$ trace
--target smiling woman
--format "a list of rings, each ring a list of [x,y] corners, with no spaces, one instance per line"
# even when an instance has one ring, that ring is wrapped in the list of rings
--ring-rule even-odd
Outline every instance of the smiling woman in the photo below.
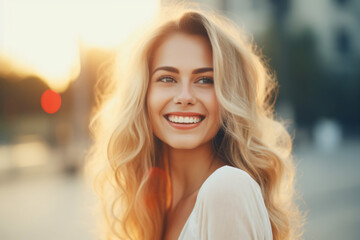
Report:
[[[161,9],[159,16],[129,51],[130,55],[116,64],[114,76],[109,79],[108,92],[104,93],[91,125],[95,140],[87,166],[89,176],[94,176],[95,187],[100,197],[104,216],[103,226],[108,239],[294,239],[299,237],[301,214],[293,200],[294,192],[293,186],[294,168],[291,156],[291,138],[281,123],[275,120],[273,115],[272,92],[276,84],[253,49],[233,23],[221,16],[209,11],[205,11],[195,6],[178,5]]]

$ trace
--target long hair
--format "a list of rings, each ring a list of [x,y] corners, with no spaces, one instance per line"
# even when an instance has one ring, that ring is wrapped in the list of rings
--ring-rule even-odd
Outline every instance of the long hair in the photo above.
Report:
[[[220,107],[221,127],[217,135],[212,141],[218,156],[229,165],[239,168],[247,172],[260,186],[270,220],[274,239],[300,239],[303,217],[295,202],[296,191],[294,190],[295,168],[292,157],[292,140],[283,123],[275,119],[274,105],[277,86],[274,78],[253,43],[247,39],[234,23],[224,17],[209,10],[205,10],[193,5],[182,5],[163,7],[158,16],[133,44],[130,53],[116,62],[112,77],[107,78],[106,87],[102,91],[90,125],[94,143],[89,153],[86,168],[87,175],[91,179],[99,198],[100,209],[104,218],[100,221],[102,226],[100,231],[108,240],[123,239],[162,239],[165,214],[171,200],[169,175],[163,162],[160,140],[153,135],[146,106],[146,100],[149,78],[149,64],[154,50],[170,33],[177,32],[202,35],[207,38],[212,46],[215,90]]]

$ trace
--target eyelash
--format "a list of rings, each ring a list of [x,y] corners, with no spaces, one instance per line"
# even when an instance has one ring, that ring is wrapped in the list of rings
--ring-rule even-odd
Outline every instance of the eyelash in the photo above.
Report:
[[[167,81],[161,81],[164,79],[171,79],[171,81],[176,82],[176,81],[173,77],[169,76],[162,76],[163,77],[159,77],[157,80],[157,82],[159,82],[170,83]],[[204,83],[202,84],[213,84],[213,79],[209,77],[202,77],[195,82],[198,82],[202,80],[207,80],[210,82]]]

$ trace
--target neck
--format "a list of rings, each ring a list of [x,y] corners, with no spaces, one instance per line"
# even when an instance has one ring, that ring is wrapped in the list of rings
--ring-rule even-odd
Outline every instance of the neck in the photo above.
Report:
[[[176,206],[178,202],[191,196],[197,192],[206,179],[215,169],[219,167],[219,160],[215,158],[215,155],[210,142],[193,149],[175,149],[164,143],[164,151],[169,163],[169,172],[171,180],[172,198],[172,205]]]

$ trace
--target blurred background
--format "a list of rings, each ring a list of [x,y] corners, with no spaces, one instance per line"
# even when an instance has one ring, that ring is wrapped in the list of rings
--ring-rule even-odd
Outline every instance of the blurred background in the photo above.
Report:
[[[85,154],[91,143],[88,132],[89,116],[94,105],[94,84],[101,75],[103,63],[114,58],[114,51],[132,31],[147,21],[166,0],[102,1],[0,0],[0,239],[8,240],[23,239],[97,239],[95,232],[95,220],[91,213],[95,197],[91,188],[85,184],[82,171]],[[299,203],[304,211],[308,211],[305,239],[360,239],[360,115],[360,0],[204,0],[197,1],[220,11],[233,20],[252,37],[276,74],[280,86],[276,109],[280,118],[287,120],[289,130],[294,137],[294,153],[298,171],[297,186],[305,201]]]

